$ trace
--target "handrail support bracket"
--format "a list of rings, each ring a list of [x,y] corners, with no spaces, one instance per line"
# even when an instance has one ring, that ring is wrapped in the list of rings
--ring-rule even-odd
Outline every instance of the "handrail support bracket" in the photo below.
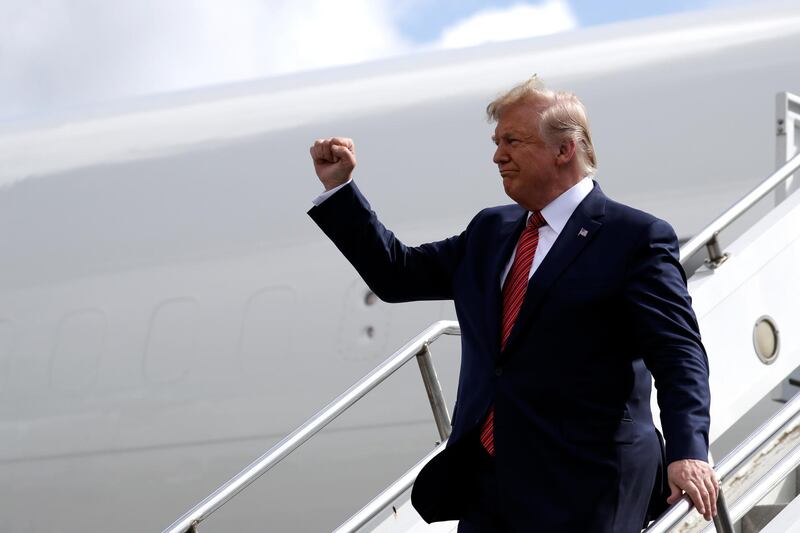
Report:
[[[713,270],[717,268],[725,262],[730,256],[730,254],[722,252],[718,239],[719,232],[717,232],[706,242],[706,246],[708,254],[708,258],[704,262],[707,267]]]

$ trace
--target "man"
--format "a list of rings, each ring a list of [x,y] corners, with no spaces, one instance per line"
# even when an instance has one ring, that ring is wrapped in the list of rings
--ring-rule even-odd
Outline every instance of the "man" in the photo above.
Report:
[[[496,123],[494,161],[498,166],[505,192],[516,204],[481,210],[458,237],[408,248],[380,223],[350,177],[356,164],[353,141],[343,138],[320,139],[310,148],[316,171],[326,190],[309,213],[355,267],[375,293],[386,302],[453,298],[462,332],[462,359],[452,433],[446,449],[425,467],[416,481],[411,500],[426,522],[459,519],[459,532],[518,531],[565,532],[635,532],[665,507],[665,478],[671,492],[666,502],[674,503],[684,490],[707,520],[716,513],[717,481],[708,463],[709,392],[707,362],[680,265],[676,235],[666,222],[608,199],[592,179],[596,160],[583,106],[573,94],[549,91],[534,77],[491,102],[486,111]],[[650,409],[651,373],[655,380],[667,448],[653,425]]]

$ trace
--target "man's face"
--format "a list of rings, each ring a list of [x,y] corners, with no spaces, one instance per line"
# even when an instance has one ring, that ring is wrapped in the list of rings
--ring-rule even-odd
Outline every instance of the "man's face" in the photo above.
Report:
[[[547,204],[540,204],[545,199],[549,200],[550,192],[556,186],[558,179],[556,160],[558,149],[548,146],[540,136],[538,126],[540,112],[543,108],[542,104],[530,99],[526,99],[506,107],[499,116],[493,139],[497,147],[493,159],[498,167],[506,194],[513,200],[529,210],[540,209]]]

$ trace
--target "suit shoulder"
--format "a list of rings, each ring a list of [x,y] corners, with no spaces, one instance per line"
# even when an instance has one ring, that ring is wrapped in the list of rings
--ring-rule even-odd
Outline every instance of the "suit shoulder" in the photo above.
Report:
[[[504,205],[484,208],[475,215],[469,223],[465,232],[468,238],[473,237],[493,235],[507,224],[519,220],[525,213],[525,209],[515,204]]]
[[[610,199],[607,199],[606,210],[605,223],[614,225],[628,233],[635,234],[640,234],[649,229],[659,232],[665,232],[675,235],[674,230],[670,224],[664,220],[644,211]]]
[[[517,204],[506,204],[508,205],[503,205],[484,208],[475,215],[472,220],[472,223],[481,222],[501,222],[519,217],[525,210]]]

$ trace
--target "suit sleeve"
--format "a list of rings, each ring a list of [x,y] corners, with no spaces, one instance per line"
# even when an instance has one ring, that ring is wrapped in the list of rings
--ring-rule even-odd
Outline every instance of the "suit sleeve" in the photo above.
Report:
[[[390,231],[383,226],[365,198],[354,183],[350,183],[319,205],[307,212],[355,268],[378,297],[387,302],[403,302],[421,300],[452,299],[452,277],[463,255],[464,233],[441,241],[424,244],[417,247],[407,247]]]
[[[645,229],[629,265],[625,289],[625,299],[636,348],[654,377],[666,445],[667,464],[682,459],[708,460],[708,444],[710,396],[708,381],[708,360],[701,341],[697,321],[692,309],[684,272],[678,258],[678,243],[674,231],[666,222],[657,219]]]

